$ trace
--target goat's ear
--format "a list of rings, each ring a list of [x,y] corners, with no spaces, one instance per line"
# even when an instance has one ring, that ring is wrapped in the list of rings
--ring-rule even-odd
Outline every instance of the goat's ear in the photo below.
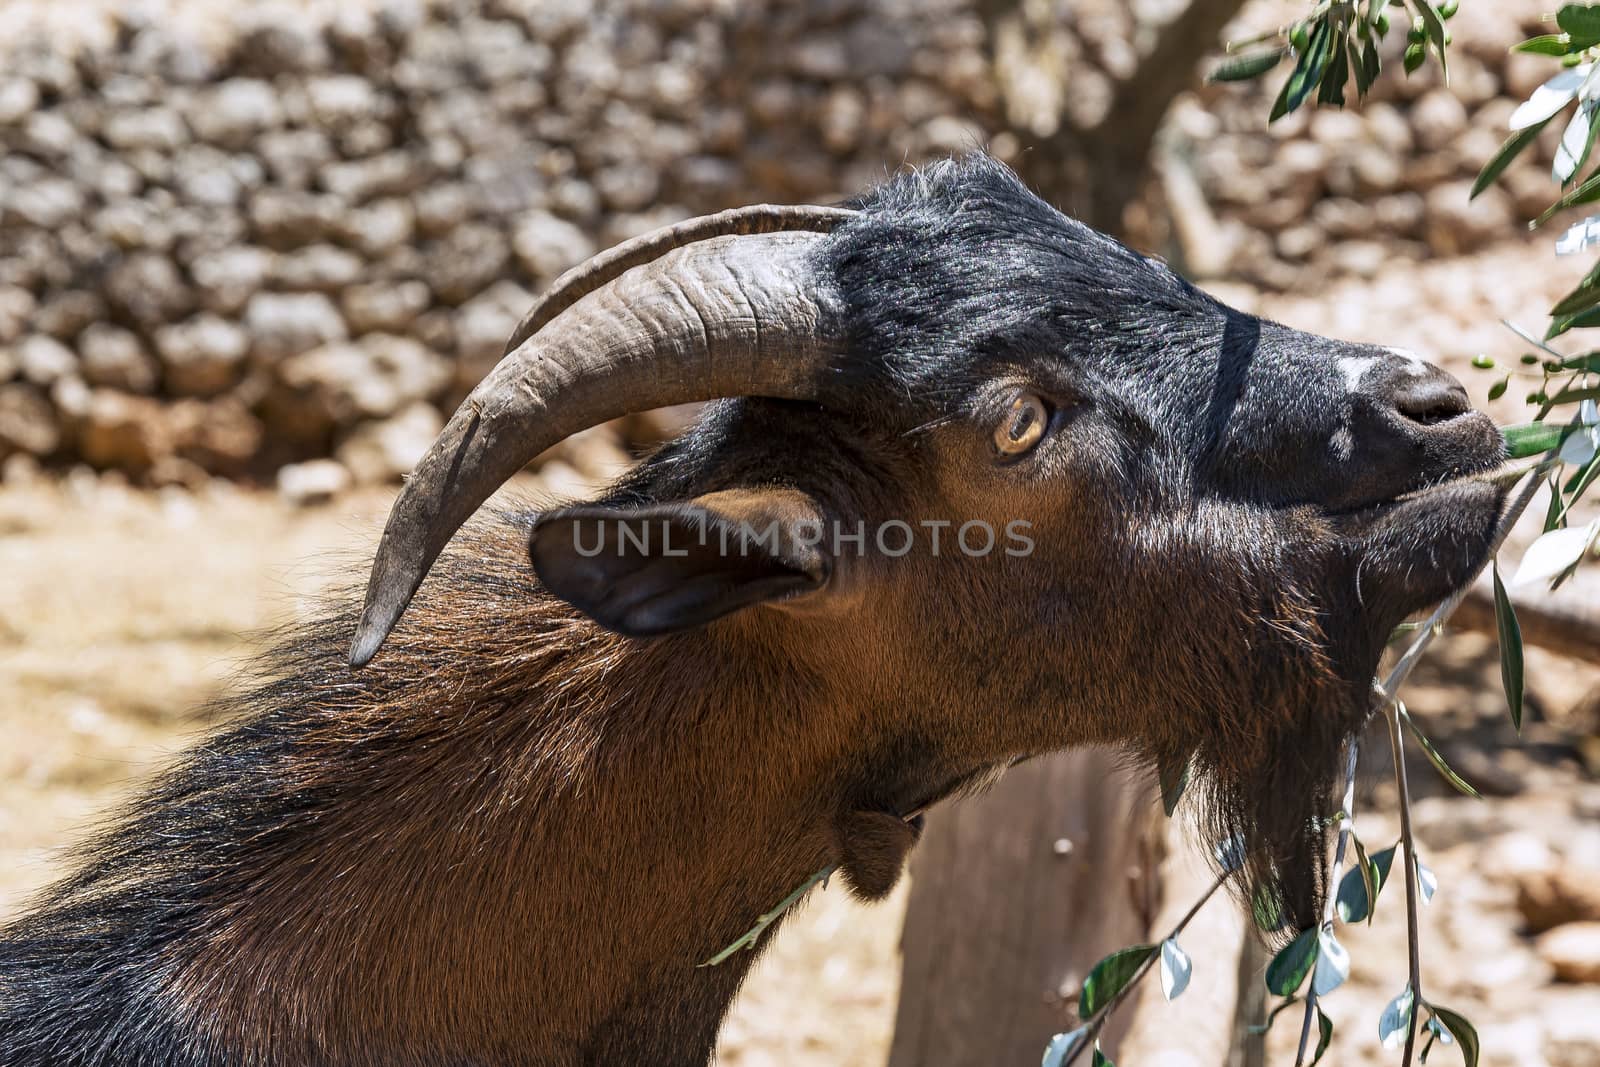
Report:
[[[689,501],[634,508],[577,505],[538,517],[530,537],[530,555],[535,571],[547,589],[613,632],[636,637],[654,636],[692,629],[751,605],[781,600],[823,587],[831,571],[832,560],[821,551],[824,518],[809,496],[793,490],[732,490],[705,495]]]

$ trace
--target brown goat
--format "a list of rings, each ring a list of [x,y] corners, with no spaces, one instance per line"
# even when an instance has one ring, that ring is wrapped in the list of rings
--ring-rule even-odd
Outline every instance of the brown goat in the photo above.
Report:
[[[1459,586],[1482,560],[1501,504],[1499,490],[1461,476],[1495,467],[1503,444],[1453,380],[1403,354],[1308,336],[1224,307],[1153,262],[1052,211],[994,161],[979,156],[899,178],[845,209],[737,212],[641,240],[565,280],[517,333],[507,358],[461,407],[394,507],[360,622],[343,610],[283,646],[261,687],[233,701],[234,721],[198,746],[85,851],[78,870],[0,937],[0,1065],[702,1065],[754,953],[697,968],[815,870],[836,862],[863,896],[887,893],[916,832],[899,817],[985,780],[1015,760],[1072,745],[1109,744],[1167,766],[1191,758],[1215,835],[1244,835],[1247,885],[1302,927],[1317,909],[1327,794],[1339,747],[1368,714],[1370,676],[1394,623]],[[720,397],[699,424],[589,505],[478,520],[440,551],[490,492],[543,447],[584,426],[651,405]]]

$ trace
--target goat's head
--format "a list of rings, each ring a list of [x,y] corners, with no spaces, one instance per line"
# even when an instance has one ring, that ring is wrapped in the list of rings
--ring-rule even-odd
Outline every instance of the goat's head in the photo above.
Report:
[[[1401,352],[1307,335],[1224,307],[1165,268],[1047,207],[997,163],[980,157],[901,178],[845,209],[752,209],[698,221],[625,245],[571,274],[523,321],[502,361],[455,415],[396,503],[377,558],[351,662],[370,660],[451,535],[494,490],[546,446],[601,420],[668,403],[731,397],[602,500],[540,515],[529,548],[543,585],[605,628],[639,638],[692,630],[713,641],[788,641],[797,661],[868,692],[883,721],[840,747],[907,752],[896,780],[865,787],[882,806],[903,810],[948,783],[1017,758],[1077,743],[1113,743],[1168,766],[1193,758],[1217,834],[1245,834],[1251,879],[1303,926],[1319,896],[1317,856],[1337,750],[1368,712],[1370,678],[1393,625],[1466,582],[1485,555],[1502,499],[1495,487],[1461,477],[1495,467],[1504,455],[1501,437],[1450,377]]]

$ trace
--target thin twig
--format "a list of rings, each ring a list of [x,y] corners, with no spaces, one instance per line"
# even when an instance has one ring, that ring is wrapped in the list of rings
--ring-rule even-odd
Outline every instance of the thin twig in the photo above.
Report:
[[[810,890],[819,884],[824,884],[842,865],[835,863],[814,873],[769,911],[759,916],[751,929],[710,958],[696,966],[701,968],[719,965],[741,950],[754,948],[762,933]],[[901,816],[902,820],[909,823],[921,816],[932,806],[931,802],[919,805],[911,811]]]
[[[1102,1027],[1109,1016],[1146,975],[1161,954],[1160,947],[1167,940],[1175,939],[1234,872],[1234,867],[1220,873],[1211,885],[1163,939],[1156,943],[1156,948],[1144,961],[1122,988],[1084,1023],[1085,1036],[1063,1062],[1061,1067],[1070,1067],[1082,1053],[1093,1046]]]
[[[1398,788],[1402,838],[1405,856],[1409,983],[1412,994],[1412,1003],[1402,1063],[1402,1067],[1410,1067],[1423,1000],[1420,958],[1420,928],[1417,904],[1418,878],[1411,819],[1408,781],[1405,767],[1399,703],[1391,703],[1387,717],[1391,744],[1394,755],[1396,780]]]
[[[1513,499],[1503,508],[1484,562],[1458,592],[1442,602],[1378,690],[1386,715],[1394,757],[1405,859],[1409,980],[1413,997],[1402,1067],[1410,1067],[1422,1001],[1420,957],[1420,927],[1416,904],[1417,872],[1397,693],[1478,575],[1494,557],[1542,484],[1544,473],[1556,462],[1552,456],[1547,458],[1531,470],[1531,474]]]
[[[1333,926],[1337,887],[1342,876],[1349,841],[1353,831],[1353,803],[1358,754],[1358,741],[1353,737],[1346,746],[1346,763],[1340,825],[1333,864],[1325,894],[1322,928],[1331,930]],[[1301,1067],[1308,1047],[1311,1029],[1316,1015],[1318,998],[1314,978],[1307,996],[1295,1065]]]
[[[1423,625],[1420,632],[1378,689],[1379,700],[1374,707],[1383,707],[1395,699],[1399,690],[1447,620],[1467,594],[1478,575],[1486,569],[1542,484],[1542,476],[1558,462],[1550,456],[1536,465],[1523,470],[1518,477],[1532,473],[1515,497],[1503,508],[1484,560],[1454,594],[1442,602]]]

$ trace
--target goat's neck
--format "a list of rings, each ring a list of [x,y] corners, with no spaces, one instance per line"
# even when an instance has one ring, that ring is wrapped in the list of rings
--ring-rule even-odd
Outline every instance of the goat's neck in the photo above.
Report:
[[[284,1020],[302,1020],[336,1054],[404,1063],[407,1055],[470,1053],[471,1063],[703,1063],[724,1012],[755,954],[743,952],[716,968],[696,968],[837,853],[828,831],[861,771],[840,771],[846,736],[834,696],[808,680],[804,669],[750,646],[725,656],[698,637],[645,644],[614,639],[573,623],[554,647],[451,670],[389,687],[408,668],[408,649],[396,649],[385,680],[334,707],[337,693],[314,695],[292,744],[259,789],[280,799],[318,797],[313,811],[296,813],[281,840],[243,851],[217,885],[171,991],[196,1024],[222,1045],[258,1046],[262,1039],[290,1043],[271,1051],[291,1059],[301,1050],[281,1036]]]

